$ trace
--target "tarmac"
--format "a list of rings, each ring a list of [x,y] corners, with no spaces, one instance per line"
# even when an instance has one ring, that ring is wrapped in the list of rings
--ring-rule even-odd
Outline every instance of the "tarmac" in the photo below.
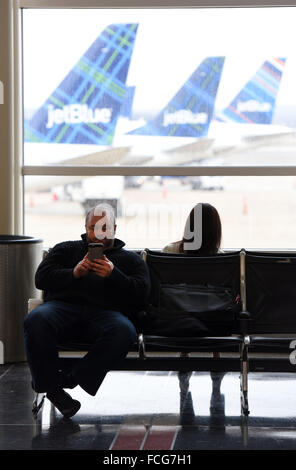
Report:
[[[215,206],[219,212],[222,223],[222,249],[258,249],[293,250],[296,244],[296,177],[262,176],[251,177],[225,176],[223,180],[223,190],[192,190],[189,184],[183,184],[179,178],[166,178],[161,186],[157,181],[147,181],[139,188],[129,188],[124,190],[122,198],[123,213],[118,217],[116,236],[126,242],[127,248],[160,248],[173,241],[181,239],[186,218],[193,206],[200,202],[207,202]],[[79,202],[59,199],[54,192],[25,193],[25,234],[43,238],[45,247],[49,247],[61,241],[79,239],[84,230],[84,211]]]

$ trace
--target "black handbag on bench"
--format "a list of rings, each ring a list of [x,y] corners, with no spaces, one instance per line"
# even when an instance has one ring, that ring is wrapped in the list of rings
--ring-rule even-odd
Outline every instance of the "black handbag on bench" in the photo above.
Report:
[[[233,329],[233,325],[236,317],[236,313],[240,311],[240,300],[238,295],[229,287],[224,287],[205,284],[206,285],[196,285],[181,283],[183,284],[163,284],[159,286],[159,295],[156,304],[150,304],[142,318],[142,327],[143,333],[148,335],[169,336],[213,336],[217,335],[222,336],[230,335]]]
[[[241,309],[238,293],[240,292],[240,251],[207,256],[190,256],[179,254],[158,252],[154,250],[145,249],[144,254],[149,270],[151,282],[151,291],[145,311],[141,316],[141,329],[144,334],[149,335],[177,337],[192,336],[227,336],[235,332],[238,323],[236,320],[237,314]]]

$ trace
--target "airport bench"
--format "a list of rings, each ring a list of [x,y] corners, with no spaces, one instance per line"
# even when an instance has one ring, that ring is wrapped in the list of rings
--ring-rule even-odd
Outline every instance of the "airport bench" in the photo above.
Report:
[[[245,277],[246,287],[246,308],[249,313],[247,332],[247,349],[248,371],[253,372],[295,372],[296,324],[296,253],[274,252],[276,253],[246,251],[244,269],[242,273]]]
[[[142,327],[138,326],[138,341],[128,355],[115,370],[140,371],[178,371],[180,374],[193,371],[222,372],[240,372],[240,383],[241,413],[246,416],[249,414],[248,391],[248,372],[295,372],[296,356],[296,293],[295,285],[296,275],[296,253],[279,253],[240,251],[205,257],[190,257],[182,255],[145,250],[142,253],[149,269],[152,287],[147,311],[141,313],[144,320]],[[183,331],[182,334],[160,335],[149,329],[149,314],[171,308],[174,313],[177,309],[172,303],[171,290],[177,287],[172,300],[180,299],[180,309],[186,308],[187,291],[181,291],[187,284],[194,293],[194,285],[198,288],[202,285],[217,286],[231,290],[234,296],[239,293],[240,301],[235,312],[221,312],[221,323],[217,322],[217,312],[206,312],[207,322],[213,316],[213,327],[218,326],[216,336],[197,336]],[[61,345],[59,353],[61,369],[70,368],[75,361],[86,353],[90,345],[76,343]],[[33,414],[36,416],[41,406],[43,398],[41,394],[37,394],[33,406]],[[31,299],[29,309],[34,308],[35,299]]]
[[[222,294],[222,306],[225,289],[234,300],[239,299],[243,291],[240,275],[242,258],[240,251],[204,257],[190,257],[183,255],[159,252],[146,249],[142,253],[149,269],[152,287],[148,305],[145,312],[140,312],[138,328],[138,342],[115,370],[140,371],[178,371],[182,379],[182,373],[195,371],[222,372],[240,372],[241,402],[242,414],[248,415],[247,386],[247,360],[245,352],[244,335],[245,318],[241,310],[241,301],[236,302],[234,312],[229,308],[225,311],[218,311],[218,318],[222,319],[217,322],[217,313],[212,306],[199,313],[200,318],[207,317],[207,322],[216,326],[218,335],[212,336],[197,336],[191,328],[191,324],[178,325],[177,330],[163,333],[152,328],[149,322],[151,311],[155,317],[158,311],[181,313],[185,310],[189,310],[192,315],[192,304],[196,299],[195,295],[197,288],[205,286],[218,287],[218,303]],[[61,369],[67,369],[87,352],[89,345],[77,342],[60,345],[59,356]],[[32,412],[36,416],[43,403],[44,395],[36,394]],[[43,300],[29,299],[29,311],[36,307]],[[175,299],[182,301],[180,305],[174,305]],[[183,290],[189,285],[189,293]],[[172,287],[177,289],[172,296]],[[202,300],[205,294],[202,290]],[[205,296],[205,302],[209,301]]]

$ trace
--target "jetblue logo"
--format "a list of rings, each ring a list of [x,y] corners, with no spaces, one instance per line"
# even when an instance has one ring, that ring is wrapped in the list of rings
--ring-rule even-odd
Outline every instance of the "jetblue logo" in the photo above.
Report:
[[[166,127],[169,125],[182,124],[206,124],[208,120],[208,116],[205,112],[198,113],[194,113],[190,110],[183,109],[170,113],[165,111],[163,118],[163,126]]]
[[[112,113],[112,109],[106,108],[98,108],[92,109],[88,108],[87,104],[70,104],[72,105],[67,105],[62,108],[56,108],[52,105],[48,105],[48,120],[46,126],[49,130],[55,124],[61,124],[68,123],[66,124],[97,123],[102,123],[107,124],[111,121]]]
[[[237,111],[241,113],[244,112],[270,112],[272,108],[271,104],[267,102],[261,102],[254,100],[250,100],[246,101],[242,101],[237,103]]]
[[[4,104],[4,86],[2,82],[0,80],[0,104]]]

